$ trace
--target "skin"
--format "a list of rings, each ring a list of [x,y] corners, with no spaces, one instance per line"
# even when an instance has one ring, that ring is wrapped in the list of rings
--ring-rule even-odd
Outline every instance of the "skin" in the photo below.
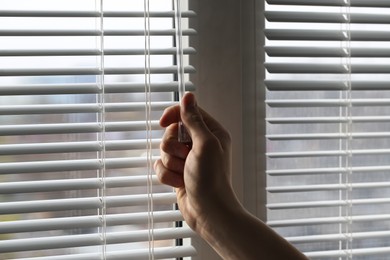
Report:
[[[224,259],[250,260],[254,259],[279,260],[298,260],[307,258],[265,224],[245,210],[237,198],[231,184],[231,139],[229,133],[214,119],[206,112],[196,105],[195,95],[188,93],[182,98],[182,104],[170,107],[165,110],[160,120],[160,125],[166,129],[160,146],[161,158],[155,162],[154,169],[161,183],[174,187],[176,192],[179,208],[185,220],[190,227],[214,248],[217,253]],[[191,144],[178,143],[178,123],[181,119],[193,140]]]

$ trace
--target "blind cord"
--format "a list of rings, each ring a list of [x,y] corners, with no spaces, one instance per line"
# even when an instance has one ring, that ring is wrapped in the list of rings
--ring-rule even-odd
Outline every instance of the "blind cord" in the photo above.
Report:
[[[146,146],[147,162],[147,184],[148,206],[148,241],[149,259],[154,260],[154,221],[153,210],[154,212],[153,203],[153,181],[152,148],[152,131],[151,108],[151,58],[150,51],[151,45],[150,28],[150,5],[149,0],[144,0],[144,23],[145,45],[144,51],[145,63],[145,95],[146,131],[146,138],[147,142]]]
[[[100,14],[99,21],[100,36],[99,38],[98,47],[100,54],[100,58],[99,62],[100,68],[100,74],[98,77],[98,83],[100,90],[98,97],[98,101],[100,109],[99,116],[99,121],[101,125],[101,130],[99,140],[101,148],[99,155],[101,167],[98,173],[98,177],[101,182],[101,187],[99,191],[99,195],[102,205],[101,212],[99,212],[101,223],[101,229],[100,231],[102,247],[102,259],[105,260],[107,251],[106,226],[106,163],[105,165],[106,159],[105,134],[106,130],[105,125],[105,79],[104,48],[104,13],[103,8],[104,4],[104,0],[97,0],[96,4]]]

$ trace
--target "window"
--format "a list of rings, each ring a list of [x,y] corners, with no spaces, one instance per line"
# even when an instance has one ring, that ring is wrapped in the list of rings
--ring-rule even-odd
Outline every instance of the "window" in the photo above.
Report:
[[[11,0],[0,0],[0,238],[0,259],[172,259],[194,255],[196,251],[190,246],[182,246],[181,239],[191,237],[192,231],[180,225],[182,217],[175,208],[175,195],[171,189],[158,184],[151,171],[152,160],[158,155],[158,147],[162,133],[157,121],[163,109],[176,101],[177,76],[173,3],[169,0],[132,1],[112,0]],[[183,8],[183,24],[196,13]],[[185,26],[183,30],[183,40],[194,34],[194,30]],[[196,51],[186,44],[184,51],[186,57]],[[191,73],[195,69],[187,64],[184,72]],[[187,90],[194,90],[193,84],[187,81]]]
[[[265,8],[266,27],[265,32],[266,69],[267,139],[267,191],[268,223],[312,259],[387,259],[390,251],[389,236],[390,215],[389,156],[389,96],[389,73],[390,1],[361,1],[357,0],[343,1],[267,0]]]

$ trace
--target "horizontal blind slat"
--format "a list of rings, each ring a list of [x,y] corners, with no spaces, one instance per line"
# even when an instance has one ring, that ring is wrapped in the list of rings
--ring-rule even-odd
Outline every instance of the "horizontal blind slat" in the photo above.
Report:
[[[0,55],[5,57],[10,56],[40,56],[38,57],[47,56],[96,56],[100,55],[104,53],[105,56],[116,55],[145,55],[145,49],[104,49],[104,52],[97,49],[4,49],[0,51]],[[151,55],[176,55],[176,48],[171,48],[159,49],[156,48],[148,50]],[[195,54],[196,50],[191,47],[183,48],[183,54],[187,55],[190,54]]]
[[[102,131],[102,126],[98,123],[59,123],[57,124],[32,124],[14,125],[10,125],[0,126],[0,136],[25,135],[55,134],[78,133],[96,133]],[[142,131],[146,129],[145,122],[141,121],[130,121],[125,122],[105,122],[105,129],[107,132],[124,131]],[[154,120],[151,123],[152,129],[155,130],[162,129],[159,125],[158,121]]]
[[[296,0],[290,1],[292,0],[266,0],[268,4],[279,5],[298,5],[319,6],[345,6],[348,4],[343,0],[315,0],[317,1],[309,0]],[[369,0],[371,1],[363,0],[351,0],[349,1],[351,6],[370,7],[390,7],[390,3],[386,0]]]
[[[75,75],[99,75],[103,72],[96,68],[33,68],[24,68],[10,69],[0,69],[0,76],[52,76]],[[104,74],[107,75],[133,74],[145,74],[147,70],[143,67],[135,68],[110,68],[104,67]],[[173,74],[177,72],[177,66],[170,66],[168,67],[153,67],[149,69],[151,74]],[[194,67],[190,66],[186,66],[184,69],[185,73],[195,73]]]
[[[373,155],[386,154],[390,154],[390,149],[352,149],[354,150],[346,151],[338,150],[316,151],[305,151],[283,152],[270,152],[265,154],[270,158],[290,158],[309,157],[313,157],[334,156],[338,156],[361,155]]]
[[[285,108],[294,107],[344,107],[349,105],[356,106],[386,106],[390,105],[390,99],[384,98],[365,98],[363,99],[352,99],[349,101],[341,99],[290,99],[282,100],[278,99],[266,100],[266,104],[271,107]]]
[[[366,30],[352,30],[348,32],[349,33],[340,30],[322,29],[318,30],[312,29],[300,29],[302,30],[294,29],[264,29],[266,37],[270,40],[287,40],[292,41],[296,40],[319,41],[346,41],[350,39],[352,41],[390,41],[389,31],[379,30],[374,30],[370,31]]]
[[[286,63],[266,62],[265,65],[266,69],[271,73],[304,73],[311,74],[309,73],[324,74],[344,74],[349,72],[354,73],[363,73],[368,74],[373,73],[377,74],[386,73],[390,73],[390,64],[351,64],[348,66],[343,64],[337,63],[332,64],[310,63]]]
[[[267,205],[268,208],[272,210],[281,209],[301,209],[307,208],[330,207],[334,207],[345,206],[350,204],[355,205],[367,205],[382,204],[386,204],[390,203],[390,199],[388,198],[375,198],[373,199],[353,199],[349,201],[341,200],[316,201],[291,202],[281,203],[272,203]]]
[[[291,219],[276,220],[268,221],[267,224],[274,228],[279,227],[301,226],[312,225],[324,225],[336,223],[337,224],[341,223],[360,222],[384,221],[390,220],[390,214],[379,214],[377,215],[364,215],[337,217],[331,217],[313,218]]]
[[[358,123],[369,123],[388,122],[390,121],[390,117],[386,116],[354,116],[350,117],[290,117],[270,118],[266,118],[266,121],[272,124],[307,124],[328,123],[345,123],[349,122]]]
[[[264,81],[266,86],[269,90],[278,91],[295,91],[299,90],[301,91],[330,90],[328,91],[337,90],[345,90],[349,87],[346,81],[336,80],[278,80],[268,79]],[[390,81],[384,80],[362,81],[353,80],[350,82],[352,90],[390,90]]]
[[[197,252],[192,246],[178,246],[174,247],[156,247],[153,251],[155,259],[163,259],[172,258],[187,257],[196,256]],[[148,260],[150,256],[149,249],[133,249],[135,250],[110,251],[106,253],[106,260]],[[65,255],[57,256],[43,257],[23,258],[23,260],[101,260],[101,255],[98,253],[84,253],[82,254]]]
[[[102,226],[102,220],[99,216],[96,215],[92,216],[71,217],[63,218],[52,218],[48,219],[26,220],[0,222],[0,233],[3,234],[11,233],[45,231],[70,229],[98,227]],[[146,212],[139,213],[109,214],[105,216],[105,224],[109,227],[122,225],[147,224],[148,220],[151,216]],[[177,211],[153,211],[153,223],[182,221],[183,218],[180,212],[176,210]]]
[[[0,214],[15,214],[39,212],[64,211],[69,210],[98,209],[103,207],[103,203],[100,197],[91,197],[89,198],[59,199],[13,202],[4,202],[0,203]],[[107,197],[105,199],[106,207],[118,207],[131,206],[146,205],[149,199],[147,194],[143,194],[139,195],[127,195]],[[153,201],[156,205],[163,204],[172,204],[176,202],[176,197],[174,193],[155,193],[153,196]]]
[[[16,252],[40,250],[44,250],[64,248],[79,247],[86,246],[101,245],[103,242],[99,234],[90,234],[86,235],[77,235],[37,238],[19,239],[3,241],[0,241],[0,252],[4,253],[7,252]],[[124,232],[106,233],[106,240],[107,245],[114,244],[148,241],[149,237],[149,230],[142,230],[140,231],[130,231]],[[170,239],[190,237],[194,235],[193,231],[189,228],[182,227],[184,228],[169,228],[153,229],[153,236],[155,240],[165,240]]]
[[[0,95],[25,95],[27,92],[31,95],[43,95],[66,94],[96,94],[101,93],[98,84],[88,83],[80,83],[74,84],[68,83],[70,84],[44,84],[6,85],[0,86]],[[145,87],[143,83],[105,83],[105,93],[144,93]],[[165,83],[151,83],[151,92],[172,92],[177,91],[178,87],[178,82],[169,82]],[[194,91],[194,84],[191,82],[186,82],[186,88],[190,91]]]
[[[79,159],[77,160],[63,160],[41,161],[34,161],[24,162],[14,163],[16,162],[8,163],[0,163],[0,174],[34,173],[47,172],[75,171],[90,170],[95,170],[102,169],[103,165],[102,161],[98,159]],[[134,168],[145,167],[147,162],[147,157],[125,157],[121,158],[111,158],[105,159],[104,163],[107,169],[129,168]],[[152,160],[156,160],[158,157],[153,156]]]
[[[78,113],[95,113],[103,111],[103,107],[105,112],[120,112],[145,111],[145,103],[141,102],[118,102],[114,103],[108,103],[101,105],[95,103],[83,104],[63,104],[41,105],[6,105],[4,106],[0,105],[0,115],[14,115],[37,114],[55,114]],[[161,111],[170,106],[177,104],[177,102],[151,102],[150,107],[151,111]]]
[[[390,48],[378,47],[351,47],[350,50],[346,49],[342,47],[329,47],[309,46],[305,47],[289,46],[265,46],[265,50],[267,54],[272,57],[348,57],[357,58],[355,57],[373,58],[390,57]]]
[[[145,36],[146,34],[145,30],[130,30],[108,29],[103,31],[97,30],[80,30],[82,29],[74,30],[67,30],[63,29],[59,30],[48,30],[50,29],[42,30],[33,29],[29,30],[24,30],[20,29],[16,30],[4,29],[0,29],[0,36],[5,37],[9,36],[14,37],[14,36],[37,37],[48,36],[46,37],[63,36],[102,36],[100,35],[109,36]],[[147,33],[152,36],[175,36],[175,29],[161,29],[159,30],[149,30]],[[195,35],[198,33],[193,29],[183,29],[182,32],[183,36]]]
[[[350,137],[358,139],[359,138],[365,139],[366,138],[386,138],[390,137],[390,132],[369,132],[365,133],[352,133],[348,134],[338,133],[319,133],[313,134],[309,133],[305,134],[282,134],[278,135],[278,134],[267,135],[266,137],[270,140],[276,140],[280,141],[285,140],[310,140],[333,139],[345,139]]]
[[[309,12],[289,11],[266,11],[265,14],[266,19],[271,22],[292,22],[315,23],[355,23],[378,24],[390,24],[390,15],[385,14],[381,14],[359,13],[349,13],[348,17],[344,14],[340,12],[319,12],[313,11]]]
[[[0,145],[0,155],[29,155],[34,154],[57,153],[87,152],[97,152],[102,150],[102,144],[98,141],[82,141],[78,142],[63,142],[41,143],[18,144]],[[108,151],[129,150],[146,149],[147,140],[143,139],[135,140],[111,141],[105,141],[105,149]],[[158,148],[158,147],[162,139],[152,139],[150,142],[153,148]]]
[[[362,183],[340,184],[324,184],[306,185],[284,186],[273,186],[267,187],[267,191],[271,193],[281,193],[298,192],[321,191],[332,190],[336,190],[359,189],[366,189],[371,188],[369,189],[382,188],[390,188],[390,182],[381,182],[377,183],[377,182],[370,182],[368,183]]]
[[[0,183],[0,194],[10,194],[27,193],[38,192],[61,191],[79,190],[88,189],[94,189],[103,188],[103,184],[101,179],[97,178],[79,178],[75,179],[59,179],[53,180],[31,181],[6,182]],[[142,186],[147,186],[148,177],[142,175],[140,176],[112,177],[107,177],[104,182],[105,188],[131,187]],[[158,184],[157,176],[152,176],[152,180],[151,180],[153,184]]]
[[[84,11],[74,10],[70,11],[60,10],[0,10],[0,17],[93,17],[100,18],[102,14],[98,11]],[[103,17],[127,17],[131,18],[133,17],[144,18],[145,14],[143,11],[103,11]],[[157,17],[161,18],[162,17],[173,18],[175,14],[174,11],[148,11],[148,16],[152,18]],[[193,11],[189,10],[187,11],[181,11],[181,16],[184,18],[193,17],[197,14]]]

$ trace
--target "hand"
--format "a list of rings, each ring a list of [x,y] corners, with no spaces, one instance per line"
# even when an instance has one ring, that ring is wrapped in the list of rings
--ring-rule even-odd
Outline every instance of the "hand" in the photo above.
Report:
[[[239,203],[234,194],[231,183],[231,142],[229,133],[214,119],[207,113],[197,106],[194,94],[188,93],[183,98],[181,105],[170,107],[165,110],[160,120],[161,127],[167,127],[161,145],[161,159],[156,162],[154,168],[160,182],[175,187],[179,208],[188,225],[200,234],[218,219],[223,207],[239,207]],[[184,123],[192,139],[192,145],[178,143],[178,123],[180,119]]]

